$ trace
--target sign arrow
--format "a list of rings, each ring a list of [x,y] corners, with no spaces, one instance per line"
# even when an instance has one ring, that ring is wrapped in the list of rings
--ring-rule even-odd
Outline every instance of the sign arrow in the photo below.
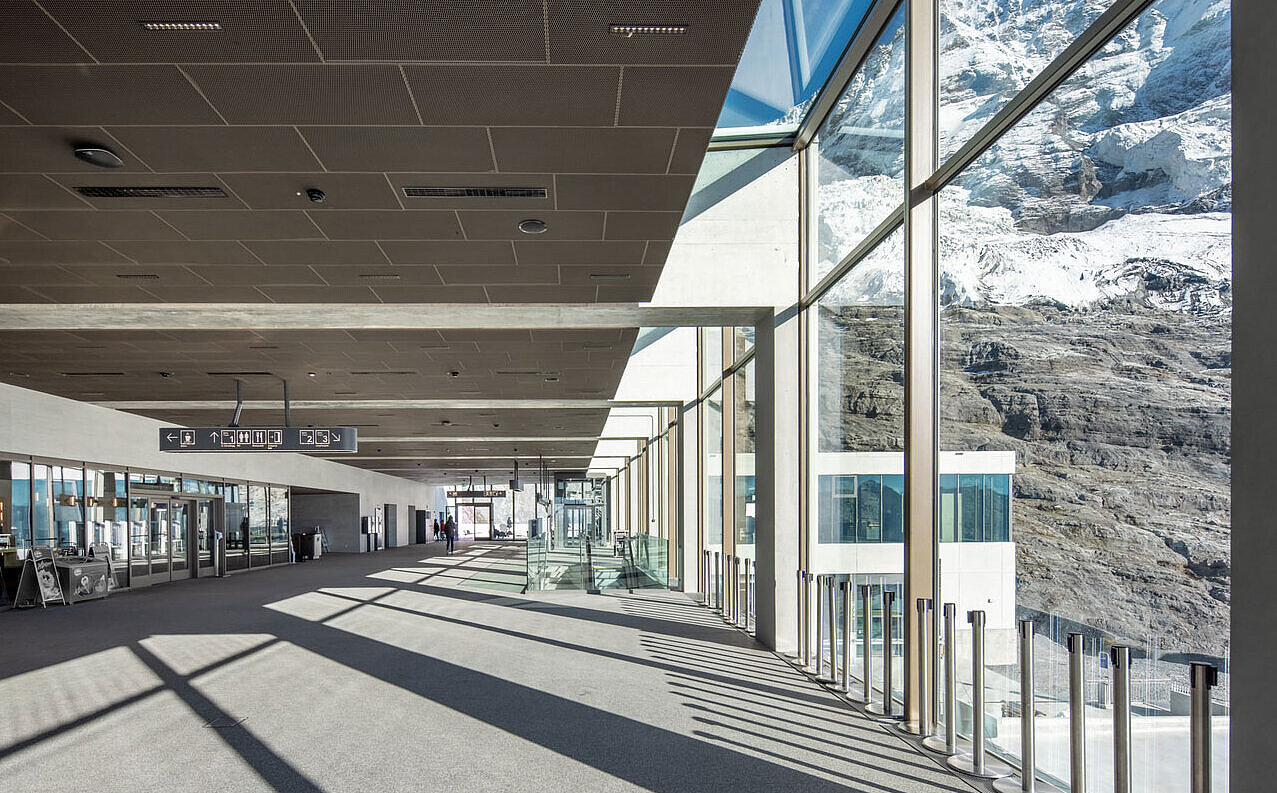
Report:
[[[210,433],[210,438],[212,442],[216,444],[220,444],[220,437],[218,432],[214,431]]]
[[[166,435],[166,439],[172,442],[177,437],[172,433],[170,433]]]

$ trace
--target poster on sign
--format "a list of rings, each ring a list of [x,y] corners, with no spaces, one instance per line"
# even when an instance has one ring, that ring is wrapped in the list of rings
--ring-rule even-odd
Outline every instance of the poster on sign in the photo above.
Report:
[[[45,607],[54,602],[66,603],[56,571],[51,549],[42,547],[32,547],[24,563],[13,605],[17,608],[32,607],[38,604]]]

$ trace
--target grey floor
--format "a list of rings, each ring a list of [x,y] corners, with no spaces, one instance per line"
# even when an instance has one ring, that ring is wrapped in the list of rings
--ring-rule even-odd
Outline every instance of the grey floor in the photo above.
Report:
[[[336,555],[294,566],[226,578],[176,583],[73,606],[0,613],[0,778],[11,791],[385,791],[732,791],[970,792],[972,788],[883,728],[859,716],[782,661],[680,594],[654,590],[596,596],[564,591],[521,596],[522,546],[484,542],[443,557],[437,544],[361,555]]]

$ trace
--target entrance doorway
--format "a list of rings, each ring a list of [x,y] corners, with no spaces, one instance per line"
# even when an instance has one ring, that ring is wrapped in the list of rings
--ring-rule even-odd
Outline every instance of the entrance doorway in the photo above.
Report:
[[[492,502],[478,504],[458,504],[457,509],[459,517],[458,524],[458,531],[459,539],[491,539],[492,529]]]
[[[213,574],[214,502],[207,499],[195,499],[156,495],[133,497],[130,507],[130,586],[137,587]]]

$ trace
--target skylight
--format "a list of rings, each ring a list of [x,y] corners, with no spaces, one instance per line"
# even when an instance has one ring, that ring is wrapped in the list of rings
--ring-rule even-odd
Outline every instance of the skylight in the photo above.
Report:
[[[810,103],[833,70],[846,46],[872,5],[872,0],[763,0],[718,122],[715,137],[738,137],[751,134],[766,135],[783,134],[797,129]]]

